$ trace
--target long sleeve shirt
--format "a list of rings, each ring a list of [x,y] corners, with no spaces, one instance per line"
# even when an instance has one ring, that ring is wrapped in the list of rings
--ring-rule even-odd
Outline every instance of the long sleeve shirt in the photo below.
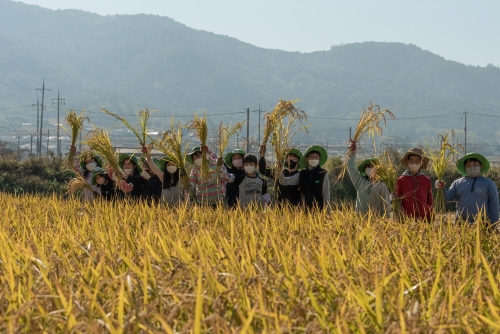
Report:
[[[297,174],[287,177],[282,173],[279,174],[279,182],[281,185],[288,186],[299,185],[299,189],[302,202],[307,206],[313,205],[314,201],[321,197],[323,203],[317,203],[322,207],[328,206],[330,199],[330,184],[328,176],[328,173],[319,167],[313,168],[307,168],[302,170]],[[320,173],[325,174],[320,177],[322,179],[321,190],[316,186],[316,182],[320,183],[318,179],[313,183],[309,182],[313,173],[316,174],[316,179]],[[301,186],[301,180],[303,183]]]
[[[403,211],[407,216],[422,219],[431,220],[433,212],[433,199],[431,182],[430,178],[420,171],[417,175],[412,175],[409,171],[405,171],[397,180],[396,187],[396,192],[401,201],[401,206]]]
[[[381,215],[388,214],[390,211],[390,191],[384,183],[377,182],[375,183],[360,174],[358,170],[355,166],[356,154],[350,154],[348,160],[347,165],[347,169],[353,184],[356,190],[357,194],[355,209],[356,212],[364,214],[371,210]]]
[[[476,216],[483,210],[491,223],[496,223],[499,219],[499,197],[497,188],[492,180],[481,176],[476,178],[464,177],[454,181],[449,189],[443,189],[443,193],[446,201],[457,201],[457,214],[461,216],[464,221],[473,222]]]
[[[286,186],[275,182],[275,186],[277,193],[277,198],[279,203],[288,203],[294,206],[299,205],[301,196],[300,194],[298,185],[290,185]],[[275,169],[267,168],[266,162],[264,157],[259,158],[259,173],[269,178],[274,179],[275,177],[274,173]],[[283,172],[284,177],[289,177],[297,174],[300,172],[297,170],[290,172],[287,168]]]

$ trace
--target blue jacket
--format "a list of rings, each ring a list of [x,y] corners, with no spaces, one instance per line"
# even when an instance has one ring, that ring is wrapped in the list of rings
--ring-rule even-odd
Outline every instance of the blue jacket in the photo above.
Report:
[[[499,198],[497,188],[493,181],[482,176],[476,178],[464,177],[454,181],[449,189],[444,189],[443,191],[446,201],[457,201],[457,214],[461,216],[464,220],[472,223],[479,211],[484,209],[487,217],[491,223],[496,223],[499,219]]]

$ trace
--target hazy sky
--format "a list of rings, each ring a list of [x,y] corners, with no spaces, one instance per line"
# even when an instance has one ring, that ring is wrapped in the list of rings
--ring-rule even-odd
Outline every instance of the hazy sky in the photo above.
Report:
[[[23,2],[53,9],[79,9],[103,15],[144,13],[170,17],[190,27],[230,36],[260,47],[306,52],[328,49],[335,44],[370,41],[411,43],[451,60],[472,65],[500,64],[500,1],[492,0],[365,0],[361,1],[357,0],[257,0],[249,1],[227,0],[184,0],[180,1],[160,0],[24,0]]]

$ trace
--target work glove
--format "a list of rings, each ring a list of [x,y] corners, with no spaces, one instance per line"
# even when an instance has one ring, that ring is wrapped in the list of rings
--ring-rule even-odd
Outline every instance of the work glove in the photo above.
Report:
[[[394,192],[390,194],[390,199],[391,201],[395,201],[399,199],[399,197],[396,192]]]

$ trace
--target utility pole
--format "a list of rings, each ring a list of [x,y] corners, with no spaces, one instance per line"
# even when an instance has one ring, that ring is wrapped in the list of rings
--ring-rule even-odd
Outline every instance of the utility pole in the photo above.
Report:
[[[18,157],[20,157],[20,136],[19,135],[17,136],[18,142]]]
[[[33,133],[30,134],[31,139],[30,144],[30,153],[32,156],[33,152]]]
[[[57,101],[57,156],[60,157],[61,155],[60,136],[60,107],[61,105],[65,105],[65,99],[61,99],[59,93],[59,89],[58,91],[58,95],[57,99],[52,99],[52,101],[58,100]]]
[[[352,131],[352,127],[349,127],[349,139],[352,140],[352,133],[351,135]]]
[[[468,113],[465,107],[464,115],[465,119],[464,136],[465,137],[464,142],[464,147],[465,151],[464,154],[467,154],[467,115]]]
[[[47,144],[46,155],[48,154],[49,148],[49,141],[50,133],[50,129],[48,129],[47,140]]]
[[[238,132],[236,133],[237,137],[237,146],[235,147],[239,148],[239,133]]]
[[[38,132],[40,127],[39,126],[39,98],[37,95],[37,129],[36,127],[37,134],[36,151],[38,157],[39,155],[39,137]]]
[[[250,148],[250,144],[249,129],[249,120],[250,110],[251,109],[247,108],[247,138],[246,153],[249,153]]]
[[[261,115],[260,117],[261,111],[260,104],[259,102],[258,121],[258,145],[260,145],[261,141]]]
[[[51,91],[49,90],[51,89],[45,89],[44,82],[44,78],[43,80],[43,84],[41,89],[35,89],[42,91],[42,100],[41,109],[40,124],[39,135],[40,133],[39,151],[39,155],[41,155],[42,136],[43,124],[43,120],[44,102],[44,94],[45,90]]]

